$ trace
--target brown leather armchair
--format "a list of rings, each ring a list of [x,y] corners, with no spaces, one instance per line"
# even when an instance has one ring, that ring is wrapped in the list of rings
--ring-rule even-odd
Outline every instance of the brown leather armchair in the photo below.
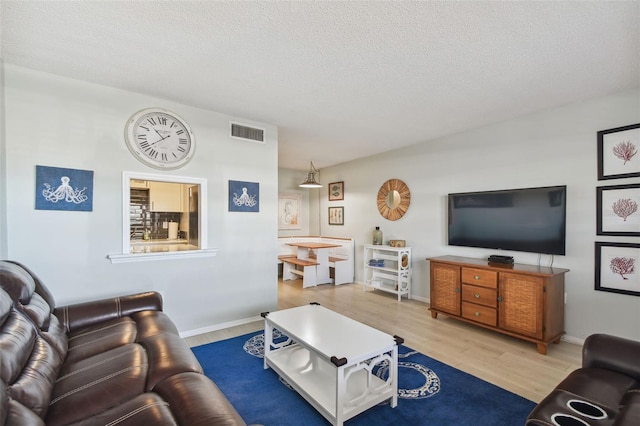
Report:
[[[537,405],[527,418],[526,426],[536,425],[545,426],[553,425],[562,426],[640,426],[640,342],[604,334],[593,334],[585,340],[582,356],[582,367],[572,372],[546,397]]]
[[[246,425],[243,420],[214,383],[202,374],[201,366],[190,349],[179,336],[176,327],[168,316],[162,312],[162,299],[158,293],[150,292],[55,308],[53,296],[36,276],[17,262],[0,261],[0,426],[29,425],[95,425],[116,424],[120,426],[148,424],[157,425]]]

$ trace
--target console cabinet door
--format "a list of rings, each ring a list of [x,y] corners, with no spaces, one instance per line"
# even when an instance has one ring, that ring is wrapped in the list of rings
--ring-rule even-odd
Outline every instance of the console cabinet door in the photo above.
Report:
[[[539,277],[501,272],[499,280],[499,328],[538,339],[543,339],[544,285],[544,280]]]
[[[460,267],[444,264],[432,263],[431,269],[430,286],[430,305],[432,309],[458,316],[461,316],[461,290]]]

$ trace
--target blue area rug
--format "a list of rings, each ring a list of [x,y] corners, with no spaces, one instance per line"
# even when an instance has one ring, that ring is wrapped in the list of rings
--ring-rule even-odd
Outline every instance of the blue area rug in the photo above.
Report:
[[[405,346],[399,346],[399,395],[397,408],[391,408],[389,403],[384,403],[370,409],[345,422],[346,426],[405,425],[431,425],[435,426],[452,425],[495,426],[522,425],[535,403],[426,356]],[[264,337],[262,331],[197,347],[192,349],[202,366],[206,375],[214,381],[248,424],[255,423],[267,426],[315,425],[323,426],[329,423],[300,396],[281,381],[273,369],[263,370],[262,352]]]

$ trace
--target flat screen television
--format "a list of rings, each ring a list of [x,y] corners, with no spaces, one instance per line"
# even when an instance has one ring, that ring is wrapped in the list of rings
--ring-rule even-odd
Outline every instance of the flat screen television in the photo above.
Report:
[[[564,255],[566,243],[566,186],[545,187],[448,194],[448,245],[531,252],[544,254]]]

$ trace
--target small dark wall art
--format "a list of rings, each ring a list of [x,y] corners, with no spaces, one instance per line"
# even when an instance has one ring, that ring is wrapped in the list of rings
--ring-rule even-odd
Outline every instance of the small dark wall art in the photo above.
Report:
[[[640,148],[640,123],[636,124],[610,129],[597,132],[598,152],[598,180],[634,177],[640,176],[640,155],[638,151]]]
[[[629,295],[640,296],[640,276],[638,273],[638,267],[640,264],[640,244],[623,243],[595,242],[595,290]]]
[[[333,182],[328,185],[328,199],[329,201],[333,201],[344,200],[344,182]]]
[[[36,179],[35,206],[36,210],[92,211],[93,191],[93,171],[53,167],[36,165]]]
[[[640,236],[640,213],[639,209],[640,201],[640,184],[629,184],[596,188],[597,210],[597,235],[634,236]]]
[[[344,225],[344,207],[329,207],[328,210],[328,224],[331,225]]]
[[[234,212],[259,212],[259,183],[239,181],[233,181],[229,180],[229,211]]]

